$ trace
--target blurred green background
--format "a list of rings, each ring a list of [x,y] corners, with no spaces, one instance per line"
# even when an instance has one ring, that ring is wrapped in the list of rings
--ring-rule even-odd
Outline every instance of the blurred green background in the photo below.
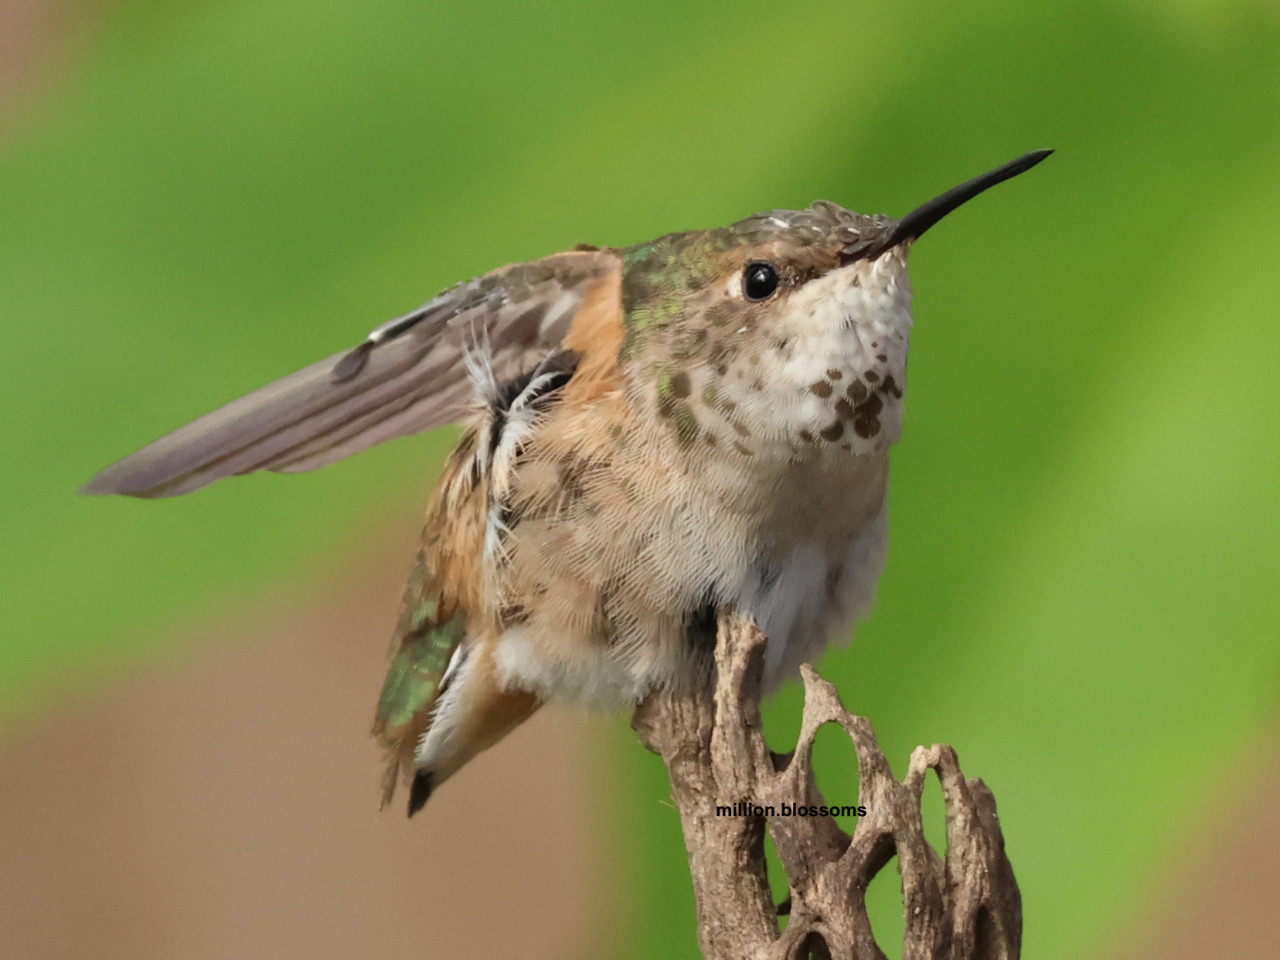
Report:
[[[515,3],[122,0],[89,19],[73,63],[5,114],[0,145],[0,426],[6,462],[0,473],[0,732],[37,722],[69,690],[85,690],[162,653],[166,630],[281,587],[306,589],[389,507],[422,495],[452,434],[402,441],[314,474],[235,480],[172,502],[77,498],[75,488],[101,467],[210,408],[359,339],[371,327],[465,277],[584,242],[622,245],[826,197],[861,211],[896,213],[1033,147],[1057,148],[1047,163],[956,213],[913,252],[916,313],[905,437],[894,456],[891,554],[875,618],[820,666],[852,708],[870,717],[899,773],[913,745],[946,739],[994,790],[1025,900],[1027,953],[1046,958],[1089,956],[1153,894],[1187,824],[1217,798],[1200,785],[1228,772],[1280,704],[1280,322],[1280,6],[1246,2],[796,2]],[[616,827],[635,860],[630,938],[635,958],[696,955],[682,843],[657,761],[626,745],[621,723],[615,737],[633,778]],[[786,739],[799,701],[790,689],[771,707],[767,722]],[[875,890],[877,929],[898,929],[891,878]],[[855,780],[826,773],[827,795],[848,803]],[[828,737],[826,770],[846,754]]]

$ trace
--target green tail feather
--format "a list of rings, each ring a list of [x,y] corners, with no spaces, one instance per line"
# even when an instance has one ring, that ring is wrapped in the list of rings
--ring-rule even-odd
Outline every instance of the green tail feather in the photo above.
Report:
[[[400,730],[433,705],[440,692],[441,682],[453,652],[465,636],[465,615],[459,610],[442,611],[435,580],[421,555],[409,580],[401,616],[396,632],[399,645],[388,672],[379,701],[375,729],[392,737]]]
[[[465,619],[460,613],[443,624],[426,626],[415,635],[406,638],[391,664],[379,701],[377,719],[382,729],[393,730],[407,724],[422,710],[430,707],[438,696],[440,683],[453,652],[465,635]]]

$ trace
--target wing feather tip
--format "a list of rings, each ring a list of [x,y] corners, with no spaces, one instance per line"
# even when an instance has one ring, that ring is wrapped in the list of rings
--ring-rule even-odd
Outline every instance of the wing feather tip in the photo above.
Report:
[[[76,490],[78,494],[84,496],[91,496],[110,495],[118,492],[114,487],[105,481],[100,473],[83,484]]]
[[[92,496],[125,495],[138,497],[147,495],[146,490],[135,483],[131,483],[128,475],[121,477],[117,475],[113,468],[102,471],[80,486],[77,492],[81,495]]]
[[[206,485],[216,478],[205,479],[194,476],[189,472],[184,474],[156,476],[141,469],[122,470],[127,459],[100,472],[78,488],[79,495],[96,496],[120,495],[143,499],[161,499],[186,493]]]

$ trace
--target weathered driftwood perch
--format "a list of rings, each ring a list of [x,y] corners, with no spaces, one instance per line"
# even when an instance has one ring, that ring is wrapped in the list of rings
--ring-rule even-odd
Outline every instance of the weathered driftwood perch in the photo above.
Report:
[[[992,794],[979,779],[964,779],[953,748],[944,744],[914,750],[904,780],[896,781],[867,721],[845,711],[834,688],[806,665],[802,670],[806,698],[799,741],[792,755],[772,754],[764,741],[759,708],[765,638],[754,625],[723,610],[719,616],[714,691],[686,695],[658,694],[638,706],[632,723],[645,745],[666,762],[686,841],[696,899],[700,948],[708,960],[819,958],[885,958],[872,936],[864,899],[868,883],[897,853],[905,915],[904,960],[1014,960],[1020,953],[1021,897],[1005,849]],[[780,811],[783,804],[822,805],[811,770],[811,749],[818,727],[829,722],[840,724],[852,739],[859,761],[859,804],[866,810],[851,838],[828,816],[717,816],[715,807],[746,802]],[[936,770],[945,798],[947,847],[944,861],[925,840],[919,803],[928,769]],[[766,875],[764,837],[766,822],[786,873],[790,895],[781,907],[774,905]],[[779,912],[790,914],[780,933]]]

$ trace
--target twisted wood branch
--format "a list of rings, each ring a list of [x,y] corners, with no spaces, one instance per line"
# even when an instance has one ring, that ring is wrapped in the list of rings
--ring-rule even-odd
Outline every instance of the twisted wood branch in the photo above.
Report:
[[[905,916],[903,960],[1016,960],[1021,949],[1021,896],[1006,855],[993,795],[979,779],[965,779],[951,746],[917,747],[901,782],[894,777],[867,720],[845,711],[834,688],[807,665],[801,668],[806,698],[798,744],[791,755],[770,752],[761,726],[760,697],[766,639],[754,624],[723,610],[718,621],[715,688],[686,694],[656,693],[637,708],[632,722],[643,743],[666,763],[686,842],[697,905],[699,944],[707,960],[822,958],[883,960],[866,912],[865,891],[872,878],[897,854]],[[851,838],[830,816],[721,815],[716,810],[747,802],[766,811],[823,804],[812,774],[811,753],[817,730],[828,722],[840,725],[852,740],[859,760],[859,803],[865,810]],[[927,770],[937,772],[946,806],[946,856],[942,859],[925,840],[919,804]],[[769,888],[763,851],[767,825],[787,876],[789,917],[784,931]]]

